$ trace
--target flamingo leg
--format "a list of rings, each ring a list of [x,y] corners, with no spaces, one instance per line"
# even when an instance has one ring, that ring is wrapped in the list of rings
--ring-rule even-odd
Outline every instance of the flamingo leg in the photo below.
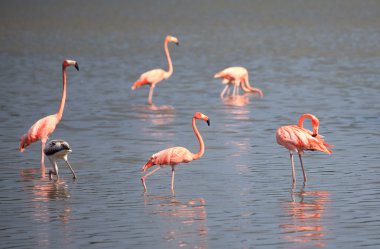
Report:
[[[73,169],[69,163],[67,159],[64,159],[66,163],[70,169],[73,175],[73,179],[76,179],[77,177]]]
[[[147,192],[147,188],[145,183],[145,179],[149,176],[156,172],[157,171],[161,169],[161,167],[157,167],[157,168],[153,170],[144,176],[142,177],[141,178],[142,183],[144,188],[144,192]]]
[[[238,86],[235,84],[234,83],[233,96],[234,98],[236,95],[237,90]]]
[[[292,169],[292,181],[294,185],[296,183],[296,179],[295,175],[294,164],[293,155],[294,154],[290,153],[290,157]]]
[[[302,158],[301,154],[299,154],[300,164],[301,162],[301,167],[303,172],[304,182],[305,184],[307,182],[307,178],[306,173],[304,169]]]
[[[50,170],[49,173],[49,180],[52,180],[52,175],[56,175],[57,179],[58,182],[59,178],[58,171],[58,166],[55,160],[53,163],[52,161],[54,171]]]
[[[43,138],[42,140],[41,138],[41,168],[44,168],[45,167],[44,162],[44,155],[45,157],[44,151],[47,140],[47,138]]]
[[[151,105],[152,105],[152,99],[155,86],[152,84],[149,91],[148,100],[148,104]]]
[[[229,87],[228,83],[223,90],[220,95],[220,96],[223,100],[224,95],[228,89]]]
[[[171,184],[171,189],[173,196],[174,194],[174,181],[175,171],[174,167],[172,167],[172,171]]]

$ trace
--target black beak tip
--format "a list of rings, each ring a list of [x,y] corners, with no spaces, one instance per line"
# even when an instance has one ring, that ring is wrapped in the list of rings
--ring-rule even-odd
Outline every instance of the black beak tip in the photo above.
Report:
[[[208,126],[210,126],[210,120],[209,119],[205,122],[207,122]]]
[[[75,63],[75,67],[77,70],[78,71],[79,71],[79,67],[78,63]]]
[[[312,134],[312,137],[316,137],[318,135],[316,134]]]
[[[174,43],[178,46],[179,46],[179,42]]]

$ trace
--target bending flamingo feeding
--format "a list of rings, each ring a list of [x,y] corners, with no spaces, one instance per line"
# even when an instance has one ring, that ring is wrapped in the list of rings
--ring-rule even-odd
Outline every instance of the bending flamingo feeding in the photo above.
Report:
[[[302,155],[304,150],[317,150],[331,155],[332,151],[328,149],[334,147],[331,145],[326,143],[323,138],[318,132],[319,126],[319,121],[317,117],[311,114],[307,113],[302,115],[301,115],[298,121],[298,125],[290,125],[279,127],[276,132],[276,137],[277,143],[283,146],[289,150],[292,169],[292,174],[293,184],[295,184],[296,180],[294,167],[293,154],[298,153],[303,173],[304,181],[305,182],[307,181],[307,177],[304,169],[302,159]],[[308,130],[303,127],[303,122],[306,117],[311,120],[313,131]]]
[[[58,111],[56,114],[53,114],[40,119],[34,124],[30,128],[27,133],[22,136],[19,149],[22,153],[26,147],[32,143],[36,141],[41,140],[42,145],[41,150],[41,166],[44,167],[44,148],[50,134],[52,134],[62,117],[64,109],[66,97],[66,68],[69,66],[74,66],[79,72],[79,67],[77,62],[72,60],[64,60],[62,65],[63,85],[62,92],[62,96]]]
[[[154,69],[146,72],[140,75],[139,79],[132,85],[131,89],[134,90],[144,85],[150,85],[150,89],[148,99],[148,104],[151,105],[153,104],[152,99],[155,86],[160,82],[168,78],[172,75],[173,71],[173,67],[171,59],[168,48],[168,43],[171,42],[176,43],[174,44],[179,45],[179,42],[177,38],[172,36],[166,36],[164,44],[165,53],[168,61],[168,71],[162,70],[164,69]]]
[[[57,180],[58,182],[59,178],[57,160],[62,159],[66,162],[67,165],[70,169],[73,175],[73,179],[76,179],[77,177],[73,169],[69,163],[68,160],[68,154],[72,151],[69,144],[66,141],[62,140],[51,140],[46,146],[44,150],[45,155],[49,158],[50,161],[53,166],[54,172],[53,170],[49,170],[49,177],[50,181],[52,179],[52,175],[56,175]]]
[[[263,97],[263,93],[260,89],[252,87],[249,82],[248,72],[246,68],[242,67],[229,67],[219,72],[214,75],[214,78],[223,78],[222,84],[227,84],[221,93],[219,97],[223,98],[226,92],[232,84],[234,87],[232,96],[234,97],[239,94],[239,87],[241,86],[243,90],[247,93],[248,92],[257,93],[261,98]]]
[[[147,189],[145,182],[146,178],[156,172],[163,167],[168,165],[172,167],[171,186],[172,193],[174,194],[174,178],[175,168],[177,164],[183,163],[187,163],[192,161],[198,159],[203,156],[205,148],[203,140],[196,126],[196,120],[199,119],[206,121],[209,126],[210,124],[210,119],[205,115],[197,111],[192,118],[192,126],[195,134],[199,142],[200,148],[198,152],[194,154],[187,149],[183,147],[174,147],[166,149],[152,155],[148,162],[142,167],[142,171],[144,172],[149,168],[155,165],[159,166],[141,178],[142,183],[144,188],[145,193]]]

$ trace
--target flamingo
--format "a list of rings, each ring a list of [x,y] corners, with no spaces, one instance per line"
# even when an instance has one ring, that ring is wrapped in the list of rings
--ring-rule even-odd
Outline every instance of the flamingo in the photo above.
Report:
[[[41,140],[42,145],[41,152],[41,166],[44,167],[44,148],[50,134],[52,134],[61,119],[63,114],[66,97],[66,68],[69,66],[74,66],[79,72],[79,67],[77,62],[72,60],[64,60],[62,64],[63,84],[62,92],[62,96],[58,111],[57,113],[42,118],[32,125],[26,134],[24,134],[21,138],[19,149],[22,153],[28,145],[36,141]]]
[[[150,89],[148,99],[148,104],[151,105],[153,104],[152,101],[153,92],[156,85],[157,84],[163,80],[167,79],[171,76],[173,72],[173,68],[171,59],[168,48],[168,44],[169,42],[173,42],[177,45],[179,45],[179,40],[175,37],[167,35],[165,39],[164,46],[165,51],[168,62],[168,71],[166,71],[162,69],[154,69],[146,72],[140,75],[139,79],[132,85],[131,89],[134,90],[138,88],[143,85],[150,85]]]
[[[59,178],[57,160],[59,159],[63,159],[66,163],[70,169],[73,175],[73,179],[76,179],[77,177],[73,169],[69,163],[68,160],[68,154],[72,151],[69,144],[66,141],[62,140],[51,140],[47,145],[44,150],[45,155],[48,157],[53,166],[54,171],[50,170],[49,171],[49,177],[50,181],[52,179],[52,175],[56,175],[58,182]]]
[[[324,141],[323,136],[318,133],[319,125],[319,121],[317,117],[308,113],[304,113],[306,114],[301,115],[298,121],[298,125],[290,125],[279,127],[276,132],[276,137],[277,143],[283,146],[289,150],[292,169],[292,174],[293,184],[295,184],[296,180],[294,168],[293,153],[298,153],[303,173],[304,181],[305,182],[307,181],[307,177],[304,169],[302,159],[302,155],[304,150],[316,150],[330,154],[333,152],[327,148],[333,148],[333,145],[328,144]],[[308,130],[303,127],[303,122],[306,117],[311,120],[313,131]]]
[[[203,156],[205,148],[203,140],[196,126],[196,119],[200,119],[206,121],[209,126],[210,124],[210,119],[205,115],[197,111],[192,118],[192,126],[195,134],[200,144],[200,148],[198,152],[194,154],[187,149],[183,147],[174,147],[166,149],[152,155],[148,162],[142,167],[142,171],[144,172],[149,168],[155,165],[160,165],[158,167],[147,174],[141,178],[142,183],[144,188],[144,192],[146,192],[147,188],[145,183],[145,179],[149,176],[156,172],[167,165],[169,165],[172,167],[171,186],[172,193],[174,194],[174,178],[175,168],[177,164],[184,163],[188,163],[194,160],[198,159]]]
[[[261,98],[264,96],[262,91],[260,89],[252,87],[249,82],[248,72],[246,68],[242,67],[229,67],[219,72],[214,75],[214,78],[223,78],[222,84],[227,84],[221,93],[220,96],[222,99],[225,93],[228,89],[230,85],[234,85],[233,96],[235,97],[237,93],[238,95],[240,85],[245,92],[250,92],[257,93]]]

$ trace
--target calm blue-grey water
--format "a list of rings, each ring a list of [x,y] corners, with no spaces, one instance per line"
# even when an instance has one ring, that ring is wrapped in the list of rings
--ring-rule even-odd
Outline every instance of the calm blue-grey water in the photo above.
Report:
[[[318,248],[380,248],[380,243],[380,24],[380,3],[374,0],[352,1],[210,1],[12,1],[0,2],[0,138],[0,248]],[[75,182],[64,163],[60,161],[61,180],[57,183],[40,176],[40,142],[34,143],[22,153],[18,152],[19,139],[38,118],[57,112],[61,91],[61,63],[65,57],[79,62],[80,72],[70,67],[67,72],[67,101],[62,121],[50,138],[61,138],[69,142],[74,152],[68,157],[78,176]],[[306,186],[302,186],[302,175],[297,156],[295,160],[298,184],[292,191],[289,153],[275,142],[275,131],[279,126],[296,123],[300,115],[308,111],[320,118],[320,133],[334,146],[332,155],[306,151],[303,158],[309,180]],[[202,121],[196,122],[205,142],[206,151],[201,159],[177,167],[175,183],[176,196],[172,197],[170,189],[170,168],[165,168],[148,178],[148,193],[144,195],[140,180],[140,169],[153,153],[171,146],[184,146],[194,152],[199,148],[191,126],[191,118],[197,110],[211,117],[211,127]],[[218,96],[224,85],[212,77],[216,72],[230,66],[245,66],[249,71],[252,85],[263,90],[264,99],[251,98],[248,105],[236,106],[223,103]],[[152,68],[167,68],[162,42],[167,34],[178,36],[181,46],[169,45],[175,71],[172,77],[157,85],[153,99],[157,106],[168,105],[175,107],[175,111],[153,111],[146,108],[148,88],[144,87],[132,91],[130,87],[140,74]],[[47,171],[51,167],[46,159]]]

